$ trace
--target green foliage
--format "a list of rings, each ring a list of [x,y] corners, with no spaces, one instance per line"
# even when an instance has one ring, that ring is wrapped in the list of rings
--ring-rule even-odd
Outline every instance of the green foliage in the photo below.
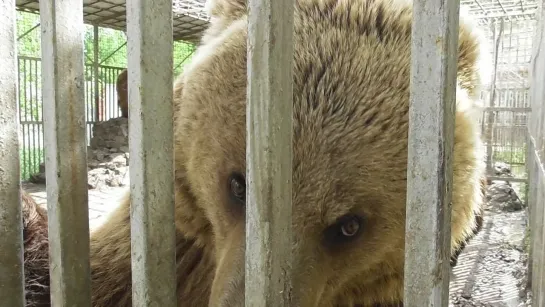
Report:
[[[505,162],[511,164],[524,164],[526,160],[526,152],[527,154],[526,144],[524,144],[523,147],[514,147],[509,149],[501,148],[496,148],[493,153],[493,161],[500,161]]]
[[[39,47],[41,46],[39,26],[35,27],[40,23],[39,15],[30,13],[22,12],[17,11],[17,16],[16,29],[18,40],[17,46],[19,55],[31,57],[40,57],[41,48]]]

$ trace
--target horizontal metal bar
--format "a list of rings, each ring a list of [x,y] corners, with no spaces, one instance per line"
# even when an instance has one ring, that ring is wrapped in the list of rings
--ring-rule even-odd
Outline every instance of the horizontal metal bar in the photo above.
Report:
[[[522,107],[518,108],[500,107],[486,107],[485,106],[484,111],[490,111],[488,112],[495,111],[504,111],[521,112],[531,112],[532,108],[524,108]]]
[[[525,183],[529,180],[525,178],[514,178],[510,177],[492,176],[487,176],[488,181],[489,180],[496,181],[501,181],[518,182]]]

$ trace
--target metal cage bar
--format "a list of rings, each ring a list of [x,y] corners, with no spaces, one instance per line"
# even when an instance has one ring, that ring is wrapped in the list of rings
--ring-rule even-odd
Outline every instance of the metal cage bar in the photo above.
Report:
[[[450,211],[452,184],[452,155],[454,140],[454,122],[458,43],[459,2],[455,0],[444,0],[438,1],[416,0],[413,5],[411,86],[410,94],[408,157],[404,289],[404,307],[448,306],[449,284],[450,235]]]
[[[17,71],[18,67],[16,53],[16,29],[15,0],[0,1],[0,111],[0,162],[0,223],[1,227],[0,244],[0,297],[3,305],[17,307],[23,307],[25,303],[24,296],[23,251],[23,232],[20,190],[21,186],[20,179],[19,115],[17,102],[18,94],[17,79],[18,81]]]
[[[173,79],[172,0],[133,0],[127,2],[128,76],[129,116],[130,185],[131,203],[131,236],[132,290],[133,306],[160,306],[164,307],[177,306],[176,287],[174,203],[173,106]]]
[[[532,306],[545,306],[545,167],[544,163],[545,113],[545,76],[542,71],[545,71],[545,54],[542,53],[545,46],[545,32],[543,28],[545,24],[545,1],[541,1],[537,14],[537,23],[534,42],[530,73],[531,78],[530,91],[530,100],[532,109],[528,131],[529,135],[528,158],[528,166],[529,188],[528,205],[530,213],[530,218],[531,258],[529,262],[529,275],[532,292]]]
[[[294,0],[249,0],[248,5],[248,27],[247,110],[246,116],[247,138],[246,153],[248,190],[246,211],[245,298],[246,306],[259,307],[271,306],[286,307],[291,306],[290,297],[291,290],[292,244],[292,200],[293,78],[292,74],[293,56],[293,38]]]
[[[40,1],[40,12],[42,40],[42,71],[44,127],[46,167],[49,247],[51,284],[51,306],[91,306],[90,297],[89,229],[86,132],[85,117],[83,21],[83,0],[64,1],[52,0]]]

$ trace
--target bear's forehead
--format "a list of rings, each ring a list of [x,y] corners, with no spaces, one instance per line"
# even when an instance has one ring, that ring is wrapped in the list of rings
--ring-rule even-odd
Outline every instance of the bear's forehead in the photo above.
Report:
[[[294,130],[293,183],[295,214],[308,216],[310,222],[319,214],[326,224],[332,219],[364,205],[374,204],[378,206],[384,199],[390,181],[402,181],[405,176],[404,164],[397,162],[406,158],[406,141],[409,61],[407,56],[410,46],[401,40],[385,41],[349,29],[316,27],[297,25],[294,38],[294,111],[293,120]],[[225,35],[210,44],[213,48],[202,48],[206,54],[199,55],[201,62],[189,73],[193,76],[186,79],[186,95],[190,101],[184,101],[186,118],[193,120],[200,118],[200,127],[194,129],[206,131],[201,141],[194,130],[188,139],[200,144],[195,153],[200,155],[201,151],[221,152],[220,165],[230,164],[229,169],[237,168],[244,173],[246,150],[246,109],[247,77],[246,63],[247,47],[246,22],[240,22],[227,31],[230,35]]]
[[[334,146],[345,150],[355,149],[354,143],[374,144],[389,136],[384,132],[403,128],[406,122],[409,98],[409,81],[410,63],[408,59],[410,44],[404,44],[403,40],[379,41],[372,36],[362,35],[356,31],[341,33],[336,29],[324,32],[311,27],[306,30],[296,31],[294,52],[293,71],[294,82],[293,86],[294,98],[293,118],[295,147],[302,140],[301,146]],[[218,121],[222,123],[221,129],[231,128],[240,132],[241,125],[245,125],[247,84],[247,46],[246,23],[240,22],[236,31],[227,31],[231,34],[222,38],[202,54],[197,56],[206,59],[191,73],[198,78],[188,78],[191,87],[201,92],[196,99],[198,111],[210,117],[210,121]],[[307,140],[314,140],[313,144]]]

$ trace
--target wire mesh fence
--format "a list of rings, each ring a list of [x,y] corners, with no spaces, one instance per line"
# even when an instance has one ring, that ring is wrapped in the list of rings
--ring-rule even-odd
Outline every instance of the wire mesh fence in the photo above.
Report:
[[[491,55],[494,64],[490,86],[483,91],[481,96],[485,109],[481,120],[483,137],[487,147],[487,162],[489,179],[509,177],[521,198],[526,198],[526,184],[528,177],[526,169],[527,136],[528,122],[530,114],[529,87],[529,77],[528,70],[532,55],[532,40],[536,25],[535,19],[521,19],[497,18],[481,24],[489,43]]]
[[[17,33],[19,88],[19,104],[21,127],[20,151],[21,163],[21,180],[29,180],[34,173],[43,172],[44,152],[44,134],[42,109],[41,64],[41,57],[40,19],[38,14],[17,11]],[[104,121],[122,116],[117,101],[116,82],[119,75],[127,66],[127,47],[126,34],[116,30],[85,25],[84,45],[85,73],[85,115],[87,126],[87,142],[88,146],[92,136],[94,122]],[[195,48],[195,44],[178,41],[174,43],[173,67],[175,76],[181,73],[185,64],[190,60]]]

